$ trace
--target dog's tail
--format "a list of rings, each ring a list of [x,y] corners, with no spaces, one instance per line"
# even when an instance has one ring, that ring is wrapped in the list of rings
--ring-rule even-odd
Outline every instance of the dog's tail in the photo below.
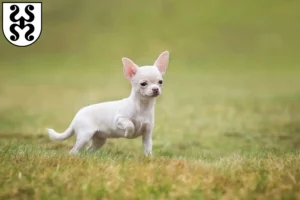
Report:
[[[49,137],[51,140],[55,140],[60,141],[65,140],[73,135],[74,131],[72,127],[71,126],[63,133],[58,133],[52,129],[48,129],[48,128],[46,129],[48,133]]]

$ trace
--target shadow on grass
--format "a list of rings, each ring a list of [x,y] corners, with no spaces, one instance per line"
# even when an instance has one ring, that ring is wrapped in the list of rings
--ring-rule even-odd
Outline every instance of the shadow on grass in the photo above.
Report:
[[[24,144],[33,146],[34,147],[43,147],[43,149],[48,150],[58,150],[62,149],[63,150],[67,150],[71,149],[72,146],[68,144],[55,142],[49,140],[48,135],[44,134],[33,134],[15,133],[0,133],[0,144],[5,145],[21,146],[22,144],[24,147]]]
[[[33,149],[40,152],[56,152],[60,154],[68,154],[72,148],[74,144],[74,138],[70,140],[66,141],[52,141],[49,139],[47,134],[38,134],[32,135],[34,134],[14,133],[0,133],[0,143],[2,151],[10,150],[15,151],[23,151],[23,149]],[[109,143],[99,150],[95,152],[88,152],[84,149],[90,145],[87,143],[86,147],[81,150],[81,155],[86,156],[94,156],[105,157],[107,156],[117,158],[133,158],[137,156],[136,151],[131,151],[126,148],[124,149],[117,146],[113,143]]]
[[[26,139],[24,140],[33,139],[42,139],[47,137],[47,135],[38,134],[34,135],[30,134],[18,133],[0,133],[0,139]]]

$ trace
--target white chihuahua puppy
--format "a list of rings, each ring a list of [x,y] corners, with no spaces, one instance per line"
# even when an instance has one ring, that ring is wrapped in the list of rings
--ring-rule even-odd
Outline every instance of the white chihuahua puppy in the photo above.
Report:
[[[127,58],[122,58],[123,67],[125,76],[130,82],[132,86],[131,93],[129,97],[121,100],[101,103],[92,105],[85,107],[78,111],[67,130],[63,133],[58,133],[51,129],[47,129],[47,131],[51,140],[64,140],[70,137],[75,133],[76,135],[76,142],[73,148],[71,149],[70,154],[78,154],[81,149],[92,139],[91,145],[86,149],[89,151],[95,151],[102,147],[106,142],[108,138],[118,138],[122,137],[130,139],[136,138],[142,136],[143,147],[145,155],[152,155],[152,133],[154,126],[154,109],[156,97],[160,95],[163,82],[162,76],[165,74],[169,61],[169,52],[165,51],[159,55],[153,66],[146,66],[138,67],[134,62]]]

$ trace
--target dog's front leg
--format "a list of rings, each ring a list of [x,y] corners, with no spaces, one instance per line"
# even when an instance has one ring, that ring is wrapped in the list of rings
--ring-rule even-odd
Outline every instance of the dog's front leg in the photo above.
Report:
[[[133,135],[135,131],[135,128],[133,123],[129,119],[123,118],[119,118],[117,121],[117,126],[121,131],[123,135],[124,133],[124,137],[126,137],[131,138]]]
[[[145,131],[142,136],[143,146],[144,150],[144,154],[147,156],[152,156],[152,133],[153,127],[150,127],[152,126],[148,124]]]

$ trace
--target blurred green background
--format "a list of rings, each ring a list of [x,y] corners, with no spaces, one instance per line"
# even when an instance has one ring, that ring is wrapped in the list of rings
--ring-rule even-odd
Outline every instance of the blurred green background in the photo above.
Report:
[[[132,0],[128,1],[115,0],[111,1],[72,1],[68,0],[62,1],[52,0],[43,2],[43,30],[42,35],[37,43],[29,47],[23,48],[18,48],[11,45],[2,36],[0,41],[1,61],[22,60],[29,60],[47,62],[53,62],[60,65],[72,59],[86,65],[97,64],[100,68],[102,63],[119,63],[119,57],[126,56],[141,60],[151,58],[163,50],[167,49],[171,51],[173,63],[182,63],[181,68],[199,68],[212,67],[225,68],[229,67],[246,68],[283,68],[296,66],[299,62],[299,46],[300,16],[299,12],[300,2],[296,0],[285,0],[263,1],[256,0],[248,1],[229,0],[199,1],[194,0],[184,1],[159,0],[147,1]],[[1,68],[6,66],[2,63]],[[19,67],[24,67],[20,63]]]

